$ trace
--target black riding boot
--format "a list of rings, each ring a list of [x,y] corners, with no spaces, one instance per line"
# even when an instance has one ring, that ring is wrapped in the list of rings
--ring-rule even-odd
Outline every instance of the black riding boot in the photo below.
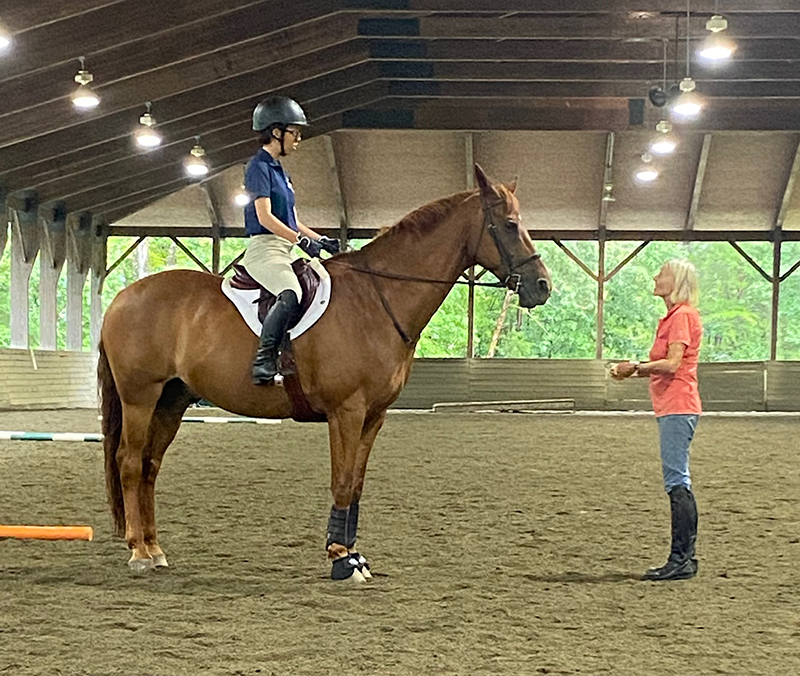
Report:
[[[697,512],[695,500],[691,491],[682,485],[675,488],[669,493],[672,523],[672,543],[670,556],[665,564],[658,568],[651,568],[644,574],[643,579],[657,581],[687,579],[696,576],[698,565],[695,557],[695,544],[697,532]]]
[[[298,320],[300,312],[300,305],[296,293],[291,290],[285,290],[278,295],[275,303],[268,312],[263,323],[259,347],[252,371],[252,377],[255,384],[262,385],[271,383],[278,372],[278,350],[288,329]]]

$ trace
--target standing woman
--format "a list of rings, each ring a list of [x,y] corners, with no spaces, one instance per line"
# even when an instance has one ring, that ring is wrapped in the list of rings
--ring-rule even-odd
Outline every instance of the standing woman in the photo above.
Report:
[[[289,176],[278,159],[290,155],[297,149],[303,130],[308,124],[304,111],[296,101],[286,97],[270,97],[261,101],[253,112],[253,130],[258,133],[259,150],[247,165],[245,172],[245,188],[251,200],[244,210],[245,227],[249,240],[243,263],[249,274],[277,298],[265,318],[260,338],[260,343],[252,372],[253,381],[260,386],[272,383],[278,371],[278,350],[288,329],[298,321],[300,313],[301,287],[292,267],[291,249],[295,244],[310,256],[319,257],[322,250],[337,254],[340,246],[339,240],[319,235],[298,220],[295,205],[295,193]]]
[[[672,528],[672,543],[669,558],[663,566],[649,569],[642,578],[646,580],[673,580],[690,578],[696,575],[698,566],[695,556],[695,544],[697,532],[697,509],[691,486],[689,467],[689,451],[701,410],[697,376],[698,357],[702,336],[702,324],[696,307],[698,292],[696,272],[692,263],[682,260],[672,260],[665,263],[655,278],[654,295],[663,298],[667,309],[666,316],[659,321],[654,344],[646,363],[627,361],[613,365],[610,373],[617,381],[633,376],[650,378],[649,390],[659,428],[663,481],[670,500]]]

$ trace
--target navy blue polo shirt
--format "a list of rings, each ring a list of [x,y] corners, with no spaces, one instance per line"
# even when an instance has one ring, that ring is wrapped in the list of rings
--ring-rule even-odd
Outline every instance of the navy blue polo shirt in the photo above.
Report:
[[[294,231],[299,232],[294,212],[295,202],[295,196],[289,175],[272,155],[265,150],[261,148],[247,165],[245,172],[245,189],[252,201],[244,207],[245,226],[248,236],[272,233],[261,225],[256,214],[255,203],[256,199],[264,197],[269,198],[271,202],[271,211],[274,216]]]

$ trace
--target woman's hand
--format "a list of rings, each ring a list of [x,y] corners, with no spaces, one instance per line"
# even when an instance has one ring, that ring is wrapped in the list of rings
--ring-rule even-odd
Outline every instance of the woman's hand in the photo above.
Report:
[[[341,246],[340,240],[335,238],[331,238],[326,236],[320,236],[318,240],[317,240],[322,248],[327,252],[331,254],[336,254],[340,252]]]
[[[322,247],[318,241],[306,236],[299,236],[296,243],[298,247],[311,257],[316,258],[320,257]]]
[[[634,375],[638,369],[638,364],[628,361],[624,361],[613,365],[610,370],[610,375],[616,380],[623,380]]]

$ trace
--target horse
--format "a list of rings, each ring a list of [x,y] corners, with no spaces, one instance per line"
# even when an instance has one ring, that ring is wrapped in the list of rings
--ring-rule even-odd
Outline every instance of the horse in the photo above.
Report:
[[[549,274],[520,220],[516,184],[493,184],[477,164],[474,169],[478,188],[435,201],[414,211],[359,250],[343,252],[323,262],[331,278],[331,297],[326,311],[310,329],[292,341],[297,377],[310,407],[327,419],[329,433],[332,505],[327,532],[327,551],[333,579],[371,578],[367,560],[355,551],[359,506],[369,454],[389,408],[407,382],[418,337],[463,271],[477,263],[492,272],[504,285],[518,293],[521,307],[532,307],[545,303],[552,287]],[[157,538],[154,487],[165,452],[176,435],[187,406],[203,398],[230,412],[250,417],[288,418],[293,408],[284,386],[252,384],[250,373],[258,341],[230,300],[222,294],[220,276],[197,271],[169,270],[141,279],[120,292],[106,310],[99,347],[98,380],[101,401],[106,487],[117,536],[124,537],[131,553],[128,565],[136,573],[169,565]]]

